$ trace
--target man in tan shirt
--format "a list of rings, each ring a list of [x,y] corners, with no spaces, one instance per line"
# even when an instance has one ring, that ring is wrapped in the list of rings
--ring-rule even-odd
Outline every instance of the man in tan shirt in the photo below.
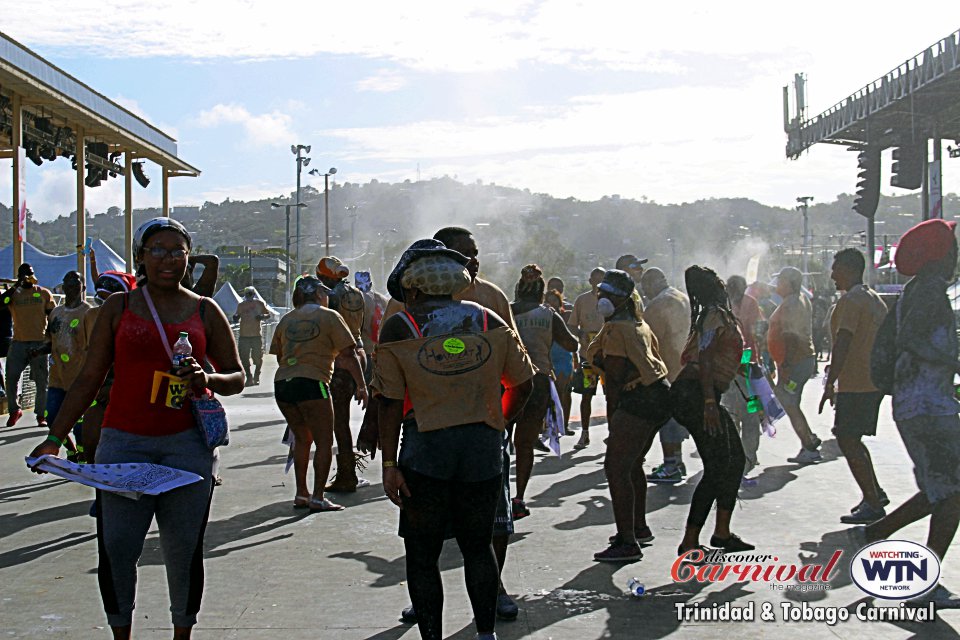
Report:
[[[55,306],[51,293],[48,289],[38,286],[34,270],[30,264],[22,263],[18,270],[18,281],[0,296],[0,304],[9,308],[14,324],[14,335],[7,358],[6,385],[9,413],[8,426],[14,426],[23,414],[18,401],[20,379],[25,368],[30,364],[30,376],[36,385],[35,410],[38,426],[46,426],[45,411],[48,380],[48,360],[47,355],[27,356],[32,350],[42,348],[46,340],[47,318]]]
[[[603,327],[604,319],[597,309],[598,300],[597,289],[605,274],[605,269],[598,267],[593,269],[589,277],[591,289],[577,297],[573,306],[573,310],[567,323],[572,333],[578,337],[580,343],[579,356],[579,365],[573,374],[574,392],[581,394],[580,412],[581,418],[581,436],[574,449],[582,449],[589,445],[589,430],[591,414],[591,404],[599,382],[599,376],[593,371],[586,358],[587,347]]]
[[[369,486],[369,481],[358,476],[356,466],[358,458],[354,451],[349,419],[352,399],[357,389],[355,382],[349,372],[338,358],[330,385],[334,408],[334,431],[337,444],[337,466],[336,477],[325,489],[331,492],[355,492],[358,487]],[[362,330],[364,319],[364,301],[362,293],[347,281],[350,271],[339,258],[331,255],[319,259],[316,269],[317,278],[332,291],[328,294],[328,306],[341,316],[351,332],[357,345],[357,355],[362,363],[366,361],[366,355],[362,347]]]
[[[869,524],[887,515],[883,507],[890,502],[879,486],[869,451],[862,442],[862,436],[876,436],[878,413],[883,394],[875,388],[870,379],[870,357],[875,336],[886,315],[887,307],[877,293],[862,282],[865,263],[864,255],[854,248],[847,248],[835,254],[831,274],[838,290],[845,292],[838,302],[831,317],[832,353],[823,394],[819,407],[820,412],[828,400],[835,406],[835,424],[833,431],[837,438],[838,444],[863,495],[862,502],[840,518],[841,522],[851,524]]]
[[[259,385],[263,359],[263,344],[262,321],[270,319],[270,313],[264,302],[255,297],[255,288],[247,287],[244,291],[244,299],[239,303],[232,319],[239,324],[239,335],[238,346],[241,360],[246,376],[246,386]],[[251,377],[250,364],[251,358],[254,365],[254,372]]]
[[[818,463],[822,458],[819,449],[821,441],[812,431],[801,407],[802,393],[806,384],[816,371],[816,362],[812,340],[812,306],[802,290],[802,274],[798,268],[783,267],[777,277],[776,290],[783,300],[770,317],[770,327],[768,335],[768,349],[776,364],[777,376],[775,394],[785,411],[802,445],[800,452],[788,461],[800,464]]]
[[[681,372],[681,355],[690,332],[690,305],[688,297],[676,288],[669,286],[665,274],[659,268],[653,267],[643,272],[639,282],[644,297],[649,301],[643,317],[656,337],[659,344],[659,353],[668,369],[668,380],[671,384]],[[689,435],[687,430],[672,418],[658,431],[663,454],[663,464],[653,470],[647,477],[651,483],[676,484],[682,480],[686,471],[682,458],[682,443]]]

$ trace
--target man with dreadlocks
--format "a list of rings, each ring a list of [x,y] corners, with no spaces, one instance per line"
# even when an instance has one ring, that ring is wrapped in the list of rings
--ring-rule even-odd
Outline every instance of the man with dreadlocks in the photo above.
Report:
[[[561,316],[552,308],[544,303],[545,282],[540,268],[535,263],[522,268],[520,279],[515,286],[515,299],[511,306],[520,338],[538,372],[533,379],[533,392],[517,419],[514,440],[516,451],[516,495],[512,500],[513,519],[518,519],[530,515],[524,501],[525,491],[531,475],[534,458],[534,446],[541,432],[544,419],[553,395],[551,388],[553,378],[551,352],[554,341],[570,352],[577,350],[579,343],[566,326]]]
[[[745,463],[744,450],[731,416],[720,404],[722,394],[728,389],[740,366],[743,347],[743,338],[728,300],[724,283],[712,269],[694,265],[685,271],[686,288],[691,302],[691,332],[682,356],[683,369],[672,388],[674,417],[690,431],[703,463],[704,473],[693,494],[685,532],[678,554],[699,548],[699,536],[715,500],[717,504],[716,522],[710,544],[729,553],[751,550],[755,548],[730,531],[730,523]]]

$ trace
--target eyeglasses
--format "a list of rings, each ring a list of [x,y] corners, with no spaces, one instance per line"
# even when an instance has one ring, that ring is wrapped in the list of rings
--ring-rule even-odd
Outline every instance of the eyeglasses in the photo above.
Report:
[[[184,259],[188,254],[188,250],[181,248],[168,249],[159,246],[147,247],[145,251],[154,258],[161,260],[169,256],[175,259]]]

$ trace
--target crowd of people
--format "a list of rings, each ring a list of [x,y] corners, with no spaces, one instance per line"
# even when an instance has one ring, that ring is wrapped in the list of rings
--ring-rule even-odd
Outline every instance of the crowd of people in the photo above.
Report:
[[[501,578],[515,521],[533,515],[525,500],[538,449],[559,453],[558,437],[573,435],[572,395],[580,395],[578,451],[590,446],[593,399],[603,393],[608,427],[604,461],[614,532],[594,555],[596,562],[636,562],[655,535],[646,520],[647,483],[676,484],[684,479],[683,445],[690,436],[703,465],[676,554],[708,550],[700,536],[715,509],[709,547],[725,554],[754,550],[731,526],[739,489],[754,485],[765,406],[756,395],[765,380],[801,442],[794,464],[817,464],[822,443],[800,406],[804,389],[818,370],[814,307],[798,269],[784,266],[758,301],[759,285],[734,274],[725,281],[707,265],[684,270],[684,293],[659,269],[629,253],[589,274],[590,289],[568,303],[563,281],[531,263],[519,270],[512,303],[500,288],[480,277],[479,249],[470,230],[449,226],[407,248],[386,280],[389,299],[375,292],[368,272],[354,274],[333,255],[320,258],[314,275],[300,276],[293,288],[293,307],[280,319],[268,349],[277,358],[274,397],[289,429],[296,485],[292,507],[320,513],[343,510],[327,494],[353,491],[370,483],[357,475],[358,464],[380,457],[383,492],[398,508],[410,600],[401,617],[418,625],[423,638],[441,638],[443,593],[438,562],[445,539],[455,539],[463,556],[466,584],[479,640],[495,639],[495,623],[519,615]],[[13,318],[5,379],[12,427],[22,416],[16,393],[26,365],[37,387],[35,416],[50,433],[31,455],[56,454],[64,447],[90,463],[153,462],[200,474],[204,481],[134,502],[101,490],[94,505],[100,553],[99,579],[106,614],[115,638],[130,638],[138,558],[150,523],[156,518],[168,577],[175,639],[189,638],[200,606],[203,579],[202,544],[215,478],[216,451],[207,447],[188,408],[193,397],[236,394],[260,381],[263,355],[262,324],[271,314],[249,289],[237,309],[239,350],[225,314],[209,299],[217,266],[208,260],[200,280],[191,282],[191,235],[177,221],[159,217],[140,226],[134,241],[138,274],[96,273],[96,307],[84,302],[82,275],[71,271],[63,277],[64,304],[57,306],[26,263],[0,301]],[[952,382],[959,371],[955,316],[945,294],[958,263],[954,223],[931,219],[911,229],[900,241],[896,268],[912,278],[892,310],[864,281],[865,257],[854,248],[835,254],[830,276],[842,295],[826,317],[832,347],[818,410],[834,406],[834,433],[862,499],[840,521],[859,526],[852,534],[863,542],[882,539],[924,516],[931,516],[928,546],[943,558],[960,521],[960,409]],[[892,512],[862,437],[875,435],[883,395],[892,393],[894,418],[915,469],[919,493]],[[180,381],[193,392],[175,402],[153,391],[161,378]],[[188,335],[193,354],[172,368],[168,345]],[[350,432],[350,408],[356,400],[364,414],[356,447]],[[932,593],[939,606],[959,606],[960,601],[941,586]],[[659,438],[663,463],[647,471],[646,458]],[[336,443],[336,476],[328,484]],[[307,481],[313,448],[313,482]]]

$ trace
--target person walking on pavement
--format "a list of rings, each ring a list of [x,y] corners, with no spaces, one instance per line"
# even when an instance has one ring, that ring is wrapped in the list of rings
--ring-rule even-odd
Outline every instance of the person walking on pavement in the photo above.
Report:
[[[174,640],[189,640],[203,599],[203,546],[212,495],[212,454],[197,426],[188,394],[176,403],[168,392],[150,397],[153,381],[180,378],[197,393],[207,389],[222,395],[239,394],[243,388],[243,374],[229,322],[217,305],[181,286],[192,241],[186,229],[174,219],[163,217],[146,221],[134,235],[133,256],[143,268],[140,286],[129,294],[111,296],[101,308],[81,372],[67,394],[47,439],[33,450],[31,457],[57,453],[69,430],[91,404],[111,366],[115,366],[116,377],[96,456],[96,464],[154,463],[197,474],[201,480],[159,495],[142,495],[137,501],[109,491],[98,491],[97,533],[100,555],[98,578],[106,616],[115,640],[130,640],[137,588],[137,567],[148,531],[156,518],[169,592]],[[167,343],[174,343],[181,332],[187,332],[194,352],[173,372]],[[206,373],[201,364],[207,356],[220,367],[218,372]]]
[[[87,346],[84,331],[83,319],[91,307],[83,298],[84,286],[81,274],[76,271],[69,271],[63,277],[62,288],[65,295],[64,304],[56,307],[50,313],[46,331],[47,341],[43,345],[28,352],[28,359],[33,359],[40,355],[52,355],[52,364],[50,368],[45,416],[49,423],[53,423],[59,411],[67,392],[81,371],[85,357]],[[74,431],[78,443],[77,452],[84,453],[82,432],[75,426]]]
[[[525,517],[530,513],[524,501],[526,489],[532,473],[534,458],[534,447],[538,443],[548,409],[552,401],[551,387],[553,376],[550,352],[554,343],[558,343],[569,352],[577,351],[578,343],[556,311],[544,303],[545,284],[540,268],[533,264],[524,267],[515,288],[515,301],[511,306],[517,326],[520,339],[538,372],[533,379],[533,392],[517,418],[514,436],[514,443],[516,451],[516,496],[512,499],[513,519]]]
[[[0,295],[0,304],[10,311],[14,325],[13,339],[7,358],[6,383],[9,415],[7,427],[15,425],[23,415],[19,402],[20,379],[25,368],[30,365],[30,377],[36,387],[34,406],[38,426],[47,426],[44,415],[48,382],[48,357],[43,353],[30,358],[29,353],[43,347],[45,342],[48,317],[55,306],[51,292],[47,289],[38,285],[33,267],[28,262],[19,266],[17,282]]]
[[[744,276],[734,275],[726,281],[726,289],[731,309],[738,322],[744,341],[744,350],[750,349],[751,355],[747,370],[743,371],[745,375],[737,376],[723,396],[722,405],[727,408],[740,433],[746,459],[742,483],[746,487],[757,486],[757,479],[748,477],[752,470],[758,466],[758,453],[761,431],[761,418],[758,412],[751,413],[748,409],[747,402],[750,394],[744,380],[746,375],[754,376],[758,373],[761,357],[759,353],[756,332],[757,325],[763,318],[758,301],[746,292],[747,286]]]
[[[499,567],[491,545],[496,509],[503,490],[503,432],[507,422],[515,418],[530,394],[534,369],[516,335],[497,314],[475,303],[455,301],[452,296],[470,285],[469,259],[434,240],[420,240],[405,251],[387,281],[392,298],[403,301],[407,308],[385,321],[375,359],[374,389],[379,395],[384,490],[389,499],[400,508],[400,535],[404,538],[408,588],[423,639],[436,640],[442,637],[443,591],[438,564],[446,532],[453,531],[463,556],[468,591],[479,639],[493,640],[499,587]],[[404,446],[398,447],[402,428]]]
[[[681,371],[681,355],[689,334],[690,306],[688,297],[676,288],[669,286],[665,274],[657,267],[644,271],[639,281],[643,295],[648,301],[643,317],[657,339],[660,355],[668,370],[667,380],[672,383]],[[675,484],[681,482],[687,473],[682,458],[682,443],[690,434],[671,417],[659,430],[659,437],[663,453],[663,464],[654,469],[647,477],[648,481],[660,484]]]
[[[507,326],[516,333],[517,328],[511,305],[503,291],[494,284],[480,277],[479,248],[471,232],[463,227],[445,227],[434,233],[434,239],[469,259],[465,267],[470,277],[470,284],[452,295],[454,301],[476,303],[498,315]],[[503,442],[503,459],[502,490],[498,496],[495,514],[492,544],[498,564],[498,572],[501,577],[505,565],[510,537],[514,533],[512,500],[510,494],[510,470],[509,435],[505,429],[502,434]],[[518,608],[500,580],[496,611],[498,619],[512,620],[518,617]]]
[[[307,276],[298,279],[294,291],[294,309],[282,317],[276,329],[269,352],[276,356],[279,366],[275,378],[275,394],[277,403],[295,438],[293,455],[296,484],[295,508],[308,508],[313,512],[343,510],[341,506],[324,497],[325,486],[331,463],[335,412],[329,389],[335,360],[342,355],[341,363],[355,385],[355,398],[366,408],[368,396],[352,333],[339,314],[323,306],[322,301],[331,292],[316,278]],[[307,474],[311,445],[315,445],[313,489],[308,489]]]
[[[830,318],[830,327],[833,347],[818,412],[822,411],[827,400],[835,409],[835,424],[833,432],[855,480],[862,493],[862,501],[839,519],[845,524],[868,524],[886,515],[884,507],[889,501],[879,485],[869,451],[862,441],[863,436],[876,436],[879,410],[883,395],[870,381],[870,356],[875,337],[887,313],[887,307],[878,294],[862,281],[865,264],[864,254],[854,248],[846,248],[835,254],[830,275],[839,291],[844,291]]]
[[[899,241],[896,262],[899,273],[910,278],[896,307],[895,358],[892,392],[893,417],[912,463],[919,491],[883,518],[854,531],[858,543],[887,539],[906,526],[928,516],[930,520],[926,546],[943,560],[953,540],[960,522],[960,419],[960,407],[954,393],[954,377],[960,370],[955,316],[946,290],[953,281],[957,262],[956,222],[932,218],[909,229]],[[922,597],[933,602],[939,608],[960,608],[960,598],[941,584]]]
[[[691,332],[682,357],[683,369],[671,388],[674,417],[691,432],[703,463],[703,475],[694,492],[683,538],[677,555],[699,548],[699,536],[715,501],[717,513],[710,545],[731,554],[756,548],[731,531],[730,526],[745,463],[743,448],[735,426],[727,410],[720,404],[722,395],[741,368],[743,341],[737,321],[730,309],[724,283],[712,269],[694,265],[685,270],[685,282],[691,305]]]
[[[648,452],[659,429],[670,417],[670,400],[667,366],[659,355],[657,338],[649,326],[639,315],[637,298],[633,296],[635,284],[631,276],[624,271],[614,269],[606,272],[599,288],[600,301],[598,307],[605,320],[602,329],[588,347],[588,361],[605,373],[607,410],[609,429],[604,465],[605,476],[609,486],[616,530],[606,549],[594,554],[594,560],[605,562],[632,562],[642,558],[640,543],[653,541],[653,535],[646,521],[646,496],[647,484],[643,469],[644,457]]]
[[[353,437],[350,428],[351,403],[357,392],[357,383],[350,370],[353,360],[358,358],[362,368],[367,359],[362,345],[362,332],[365,302],[362,293],[347,280],[350,270],[337,257],[329,256],[320,259],[315,269],[318,280],[331,291],[327,294],[328,308],[338,313],[343,319],[355,341],[355,350],[342,353],[334,363],[334,369],[330,384],[330,392],[333,404],[334,433],[337,449],[335,478],[326,487],[326,491],[333,493],[344,492],[355,492],[358,487],[370,486],[368,480],[358,477],[357,469],[361,457],[354,451]]]
[[[788,266],[782,268],[776,279],[776,290],[783,300],[770,317],[768,337],[768,348],[776,366],[776,383],[774,391],[778,400],[783,407],[802,445],[800,452],[788,461],[799,464],[809,464],[818,462],[822,459],[819,449],[821,441],[812,431],[801,407],[802,394],[805,386],[816,370],[816,361],[812,339],[812,305],[802,291],[802,273],[798,268]]]
[[[578,296],[574,302],[573,310],[567,322],[572,334],[578,337],[580,343],[579,356],[579,365],[573,376],[573,391],[581,395],[580,411],[581,421],[581,435],[573,449],[583,449],[590,444],[589,431],[592,410],[591,404],[600,383],[599,377],[586,358],[587,347],[603,327],[603,318],[597,309],[599,298],[597,289],[605,273],[603,268],[597,267],[591,271],[589,278],[590,290]]]
[[[249,387],[260,383],[260,376],[263,360],[263,336],[262,322],[270,319],[271,315],[264,302],[256,297],[256,291],[252,286],[244,289],[244,298],[238,305],[233,318],[234,322],[239,322],[239,337],[238,344],[241,362],[245,372],[245,386]],[[251,376],[250,363],[251,358],[255,367]]]

